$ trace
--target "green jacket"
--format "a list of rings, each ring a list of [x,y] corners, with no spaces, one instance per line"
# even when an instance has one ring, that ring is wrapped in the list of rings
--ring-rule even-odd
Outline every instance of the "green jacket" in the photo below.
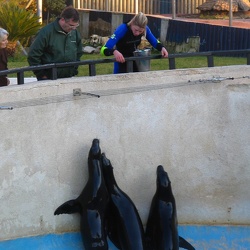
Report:
[[[59,18],[58,17],[55,21],[42,28],[37,35],[35,39],[30,48],[28,55],[28,62],[30,66],[34,66],[53,63],[59,63],[66,62],[79,61],[83,53],[82,50],[82,46],[80,34],[77,30],[73,30],[69,33],[65,33],[60,26],[58,22]],[[71,77],[78,74],[78,67],[72,66],[71,67],[61,68],[57,68],[57,77],[60,78]],[[40,70],[34,71],[38,79],[45,75],[50,79],[52,74],[52,69],[46,69],[44,70]]]

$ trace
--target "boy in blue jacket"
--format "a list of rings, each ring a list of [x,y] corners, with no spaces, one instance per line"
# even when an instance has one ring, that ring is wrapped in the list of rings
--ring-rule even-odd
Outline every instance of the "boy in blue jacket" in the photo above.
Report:
[[[141,42],[142,35],[146,37],[146,38],[153,47],[159,51],[160,51],[163,57],[168,57],[168,53],[160,41],[156,39],[147,25],[148,21],[147,17],[141,12],[140,12],[132,18],[129,22],[121,24],[107,42],[101,49],[101,54],[107,56],[114,55],[116,61],[114,65],[114,73],[126,73],[126,68],[127,66],[124,57],[130,57],[134,56],[133,52],[137,49],[137,47]],[[133,64],[133,72],[138,72],[138,68],[135,62]]]

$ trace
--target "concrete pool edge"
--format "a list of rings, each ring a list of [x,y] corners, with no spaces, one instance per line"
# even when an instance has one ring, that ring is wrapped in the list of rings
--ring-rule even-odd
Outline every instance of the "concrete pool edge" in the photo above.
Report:
[[[245,250],[250,249],[250,225],[233,225],[235,226],[227,225],[179,225],[179,235],[189,241],[197,250],[199,249],[206,250],[206,249],[213,250],[223,249],[232,250]],[[60,249],[64,250],[83,249],[82,241],[81,236],[79,232],[69,232],[67,233],[54,234],[54,233],[43,235],[26,237],[2,241],[0,243],[0,250],[13,250],[20,249],[24,250],[28,249],[41,250],[45,249],[48,250]],[[109,250],[116,250],[116,248],[109,241]]]

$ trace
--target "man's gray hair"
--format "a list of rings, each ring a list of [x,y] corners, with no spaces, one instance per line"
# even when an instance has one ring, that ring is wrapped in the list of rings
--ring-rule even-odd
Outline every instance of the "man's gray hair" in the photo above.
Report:
[[[1,41],[5,38],[3,37],[7,35],[8,36],[9,35],[8,31],[4,30],[6,29],[0,28],[0,42],[3,42]]]

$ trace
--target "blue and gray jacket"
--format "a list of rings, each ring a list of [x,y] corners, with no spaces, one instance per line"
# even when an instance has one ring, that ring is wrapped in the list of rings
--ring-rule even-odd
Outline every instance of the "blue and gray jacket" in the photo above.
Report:
[[[124,23],[119,26],[118,27],[110,38],[107,42],[101,49],[101,54],[106,56],[110,56],[113,55],[114,50],[118,50],[119,52],[123,54],[124,57],[129,57],[133,56],[133,52],[137,49],[137,46],[141,43],[141,39],[143,35],[143,34],[137,35],[139,36],[134,36],[132,31],[128,25],[126,24],[128,23]],[[148,26],[146,26],[146,38],[148,41],[153,47],[159,51],[161,51],[161,50],[163,46],[160,41],[155,38]],[[118,63],[115,63],[115,68],[114,73],[120,73],[119,72],[118,65],[122,66]]]

